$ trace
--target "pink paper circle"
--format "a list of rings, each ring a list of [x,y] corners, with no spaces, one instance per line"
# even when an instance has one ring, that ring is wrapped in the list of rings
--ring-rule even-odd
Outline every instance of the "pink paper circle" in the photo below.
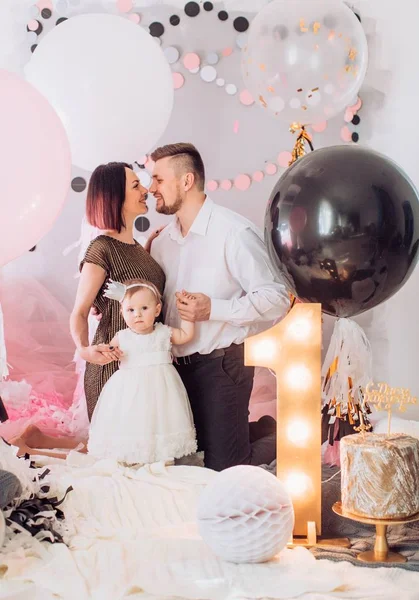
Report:
[[[48,9],[52,11],[53,11],[53,5],[51,0],[39,0],[36,4],[36,5],[41,12],[44,9]]]
[[[232,188],[232,183],[230,180],[226,179],[221,182],[220,186],[223,190],[228,191]]]
[[[39,26],[39,22],[36,20],[34,19],[28,22],[27,26],[30,31],[35,31],[37,30]]]
[[[323,121],[315,124],[314,124],[311,126],[313,130],[314,131],[318,133],[324,132],[327,127],[327,121]]]
[[[253,181],[257,182],[261,182],[264,178],[264,173],[261,171],[255,171],[252,177]]]
[[[132,0],[117,0],[117,7],[120,12],[125,13],[129,12],[133,8],[133,4]]]
[[[254,99],[251,93],[246,89],[240,93],[240,101],[243,105],[248,106],[252,105],[254,103]]]
[[[277,169],[276,165],[272,163],[268,163],[265,168],[265,170],[266,174],[270,175],[274,175],[277,173]]]
[[[130,15],[129,16],[129,20],[130,20],[136,24],[139,24],[141,20],[140,14],[134,13]]]
[[[142,155],[139,159],[138,161],[140,165],[144,165],[146,164],[148,160],[148,156],[146,155]]]
[[[227,47],[222,50],[222,54],[225,58],[226,57],[230,56],[233,52],[233,48],[231,47]]]
[[[344,117],[344,121],[347,123],[351,122],[354,114],[352,109],[351,107],[347,107],[345,111]]]
[[[208,190],[208,191],[212,192],[217,190],[218,188],[218,182],[214,180],[211,180],[207,182],[206,186]]]
[[[342,127],[340,134],[341,139],[345,142],[350,142],[352,138],[352,136],[351,132],[347,126],[343,126],[345,127]]]
[[[172,73],[173,85],[174,89],[180,89],[184,84],[185,80],[182,74],[178,72],[174,72]]]
[[[240,174],[235,178],[234,183],[235,187],[241,191],[245,191],[249,188],[251,184],[251,180],[249,176],[245,174]]]
[[[277,161],[280,167],[287,168],[289,165],[289,163],[292,158],[292,154],[288,151],[284,151],[278,154]]]
[[[352,112],[356,113],[355,112],[359,111],[362,106],[362,101],[358,96],[357,101],[354,105],[350,107],[352,111]]]
[[[199,68],[200,64],[200,60],[199,56],[195,53],[187,53],[184,58],[183,61],[184,66],[187,70],[191,70]]]

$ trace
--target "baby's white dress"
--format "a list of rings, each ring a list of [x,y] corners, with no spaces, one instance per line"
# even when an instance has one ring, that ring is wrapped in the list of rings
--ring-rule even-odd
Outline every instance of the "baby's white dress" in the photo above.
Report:
[[[93,414],[89,432],[88,453],[99,458],[112,458],[127,464],[145,464],[177,458],[194,453],[197,449],[196,436],[191,409],[186,390],[178,373],[172,363],[171,346],[171,330],[168,326],[158,323],[151,334],[138,334],[129,329],[118,331],[119,346],[124,354],[120,361],[119,370],[113,374],[103,388]]]

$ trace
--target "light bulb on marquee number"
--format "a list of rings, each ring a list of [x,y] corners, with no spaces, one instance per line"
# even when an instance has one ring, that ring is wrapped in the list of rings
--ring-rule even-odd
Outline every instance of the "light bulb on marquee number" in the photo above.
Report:
[[[312,376],[311,372],[309,368],[303,364],[292,364],[285,374],[287,384],[289,388],[295,390],[295,391],[308,389],[310,387],[312,380]]]
[[[309,424],[305,421],[296,419],[289,423],[286,428],[288,440],[296,445],[305,445],[310,436],[310,431]]]

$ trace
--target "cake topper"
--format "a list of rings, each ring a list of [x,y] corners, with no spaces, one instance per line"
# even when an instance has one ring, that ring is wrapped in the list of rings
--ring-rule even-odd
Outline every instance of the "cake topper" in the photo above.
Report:
[[[384,382],[376,384],[369,382],[366,387],[363,400],[363,404],[374,406],[377,411],[385,410],[388,414],[388,435],[390,435],[391,425],[391,417],[394,406],[401,412],[406,412],[406,405],[415,404],[419,401],[416,397],[411,396],[409,389],[405,388],[393,388]]]

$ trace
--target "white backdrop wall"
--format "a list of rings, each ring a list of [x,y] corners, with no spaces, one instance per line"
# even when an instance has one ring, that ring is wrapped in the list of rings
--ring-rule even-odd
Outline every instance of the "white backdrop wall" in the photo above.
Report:
[[[388,155],[399,163],[419,187],[419,176],[417,164],[419,124],[419,113],[416,107],[419,96],[419,72],[416,65],[419,43],[412,34],[412,25],[419,17],[419,4],[405,0],[397,5],[389,0],[362,0],[355,5],[360,10],[369,39],[371,60],[366,82],[360,94],[365,104],[360,112],[359,141]],[[208,179],[232,179],[241,172],[251,174],[256,170],[263,170],[267,162],[275,161],[279,152],[292,149],[294,139],[285,126],[281,126],[256,106],[244,107],[237,96],[229,96],[214,83],[205,83],[196,75],[189,74],[180,63],[173,68],[185,75],[185,85],[175,93],[175,106],[169,127],[159,142],[191,141],[200,149],[205,162]],[[408,284],[392,299],[380,307],[361,316],[357,320],[366,330],[373,347],[375,378],[386,381],[391,385],[408,387],[419,397],[419,387],[417,298],[419,291],[419,269],[416,269]],[[64,256],[63,250],[79,238],[81,220],[84,213],[85,194],[71,190],[64,210],[53,229],[38,245],[35,252],[27,253],[4,269],[4,276],[23,278],[29,273],[40,281],[70,311],[77,284],[77,249]],[[137,4],[142,15],[142,27],[157,19],[167,25],[162,47],[176,46],[182,54],[193,51],[201,55],[210,50],[220,51],[230,45],[235,51],[216,66],[219,76],[243,89],[240,71],[240,52],[235,43],[236,35],[231,22],[221,23],[214,12],[210,14],[203,12],[193,19],[182,18],[179,27],[169,27],[168,18],[173,13],[182,15],[179,1],[175,7],[163,5],[145,7],[152,2],[141,0]],[[265,207],[274,183],[283,170],[279,169],[276,176],[266,176],[262,182],[253,184],[247,192],[218,190],[211,194],[214,200],[246,216],[262,227]],[[314,147],[341,143],[339,133],[344,124],[342,115],[332,121],[325,132],[314,136]],[[106,8],[115,3],[104,2],[100,5],[82,1],[73,8],[73,14]],[[168,220],[154,212],[154,201],[150,198],[149,217],[152,229]],[[333,319],[325,318],[325,346],[333,324]],[[89,177],[89,173],[74,169],[73,176]],[[406,415],[419,417],[419,406]],[[237,0],[232,7],[250,6]]]

